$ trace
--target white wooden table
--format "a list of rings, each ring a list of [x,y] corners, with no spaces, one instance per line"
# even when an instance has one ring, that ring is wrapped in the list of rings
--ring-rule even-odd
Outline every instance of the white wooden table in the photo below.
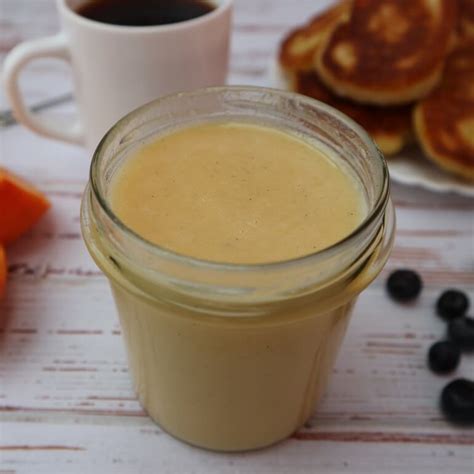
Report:
[[[425,366],[427,348],[444,334],[445,326],[434,314],[433,303],[441,290],[451,285],[468,291],[474,300],[473,201],[452,195],[439,195],[394,185],[393,193],[398,213],[397,243],[385,272],[360,298],[327,394],[317,414],[306,427],[290,439],[267,450],[243,454],[215,454],[187,446],[166,435],[142,411],[131,388],[118,322],[106,281],[90,259],[81,240],[79,228],[79,201],[88,175],[89,157],[84,150],[39,138],[17,125],[0,130],[0,163],[34,181],[52,199],[53,209],[34,231],[8,248],[9,280],[7,297],[0,305],[0,473],[193,473],[197,474],[286,473],[471,473],[474,468],[474,430],[452,427],[441,418],[437,405],[440,390],[452,377],[473,376],[474,356],[464,356],[455,375],[442,377],[430,373]],[[315,0],[236,0],[236,9],[230,83],[266,85],[268,68],[282,34],[327,2]],[[58,29],[53,0],[0,0],[0,52],[2,56],[19,41],[53,33]],[[39,61],[25,73],[24,86],[31,103],[71,90],[68,67],[54,61]],[[399,266],[415,268],[422,274],[426,287],[418,303],[404,307],[389,301],[383,288],[387,272]],[[52,113],[70,113],[71,105],[56,108]],[[1,108],[7,107],[3,95]]]

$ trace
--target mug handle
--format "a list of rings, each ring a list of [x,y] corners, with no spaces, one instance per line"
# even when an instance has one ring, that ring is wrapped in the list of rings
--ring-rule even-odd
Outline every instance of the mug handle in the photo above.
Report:
[[[51,37],[25,42],[15,47],[8,55],[4,63],[3,77],[6,93],[12,108],[12,112],[18,121],[35,132],[46,137],[80,145],[84,144],[84,135],[82,126],[78,119],[71,123],[66,123],[62,120],[49,118],[41,118],[32,113],[26,105],[19,84],[19,76],[22,69],[31,61],[37,58],[52,57],[71,62],[67,38],[63,32]]]

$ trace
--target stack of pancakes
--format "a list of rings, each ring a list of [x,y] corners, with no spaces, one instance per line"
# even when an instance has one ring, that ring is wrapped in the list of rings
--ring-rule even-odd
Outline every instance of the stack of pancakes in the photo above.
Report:
[[[415,136],[427,157],[441,167],[466,179],[474,180],[474,0],[342,0],[290,33],[281,44],[279,62],[293,90],[330,104],[350,116],[368,131],[386,155],[396,154]]]

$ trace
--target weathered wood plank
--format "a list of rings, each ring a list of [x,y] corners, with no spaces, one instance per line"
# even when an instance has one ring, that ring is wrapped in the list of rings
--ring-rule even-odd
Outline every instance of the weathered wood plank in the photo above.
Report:
[[[320,472],[335,473],[345,472],[358,473],[400,473],[404,472],[423,473],[440,472],[447,469],[451,472],[469,472],[472,460],[470,446],[458,445],[429,444],[404,441],[368,442],[360,441],[336,442],[323,440],[316,442],[292,439],[266,450],[243,454],[212,454],[185,445],[173,439],[157,428],[147,424],[130,423],[118,426],[98,421],[93,425],[64,425],[60,423],[40,424],[7,424],[11,437],[10,448],[6,445],[1,452],[4,456],[5,466],[11,467],[19,473],[27,472],[34,461],[34,473],[50,473],[53,465],[57,472],[80,473],[86,472],[119,473],[137,472],[166,474],[185,473],[206,474],[210,472],[217,472],[225,474],[254,473],[270,474],[275,472],[297,474]],[[69,430],[68,442],[64,442],[64,429]]]

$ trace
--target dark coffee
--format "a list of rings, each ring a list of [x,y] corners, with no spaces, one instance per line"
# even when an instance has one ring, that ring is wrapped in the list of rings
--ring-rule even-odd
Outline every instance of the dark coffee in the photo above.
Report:
[[[149,26],[169,24],[185,21],[204,15],[215,9],[215,5],[208,1],[202,0],[89,0],[76,10],[78,14],[91,20],[110,24],[126,26]]]

